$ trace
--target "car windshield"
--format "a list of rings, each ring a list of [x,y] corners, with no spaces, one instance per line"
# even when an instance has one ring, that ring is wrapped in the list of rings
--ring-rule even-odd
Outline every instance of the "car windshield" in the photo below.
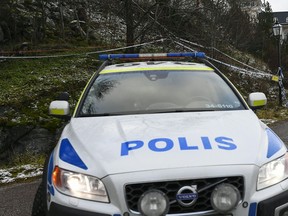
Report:
[[[213,71],[172,71],[144,71],[128,72],[100,74],[91,86],[83,101],[77,116],[117,115],[138,113],[171,112],[226,110],[234,110],[245,109],[242,103],[230,87],[218,74]]]

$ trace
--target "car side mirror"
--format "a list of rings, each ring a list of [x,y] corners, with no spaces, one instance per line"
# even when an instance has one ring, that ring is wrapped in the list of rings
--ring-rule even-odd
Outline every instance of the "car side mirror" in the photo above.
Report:
[[[254,110],[259,109],[263,107],[267,104],[267,99],[265,94],[261,92],[256,92],[249,94],[248,100],[248,104],[250,108]]]
[[[68,102],[69,101],[63,100],[55,100],[50,103],[49,110],[49,114],[56,117],[66,119],[66,120],[70,119],[70,106]]]

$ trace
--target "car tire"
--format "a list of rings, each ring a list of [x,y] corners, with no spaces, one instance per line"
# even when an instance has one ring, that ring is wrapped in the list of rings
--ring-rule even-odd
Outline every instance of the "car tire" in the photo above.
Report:
[[[34,198],[32,210],[32,215],[30,216],[46,216],[47,214],[47,174],[48,166],[50,155],[49,155],[46,160],[44,164],[42,178],[42,180],[39,186],[38,187],[36,194]]]
[[[45,196],[46,198],[46,193],[43,181],[41,181],[40,185],[38,187],[33,203],[32,212],[32,216],[46,216],[46,212],[47,206]]]

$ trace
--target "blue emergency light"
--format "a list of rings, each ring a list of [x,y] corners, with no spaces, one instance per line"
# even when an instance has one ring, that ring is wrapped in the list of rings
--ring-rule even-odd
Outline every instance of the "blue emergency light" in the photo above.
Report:
[[[99,60],[104,60],[123,59],[139,59],[144,58],[142,59],[151,58],[170,58],[183,57],[202,58],[206,58],[205,53],[203,52],[185,52],[181,53],[152,53],[134,54],[103,54],[99,55]]]

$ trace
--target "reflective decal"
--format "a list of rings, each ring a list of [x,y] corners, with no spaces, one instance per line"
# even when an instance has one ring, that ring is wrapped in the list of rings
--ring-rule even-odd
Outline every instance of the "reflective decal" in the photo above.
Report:
[[[53,157],[54,153],[53,151],[50,156],[48,165],[47,174],[47,188],[50,193],[50,194],[54,196],[54,188],[52,184],[52,177],[53,169],[54,161]]]
[[[218,137],[216,138],[215,139],[215,140],[218,144],[219,142],[218,148],[220,149],[229,150],[233,150],[237,148],[237,146],[231,142],[233,142],[233,139],[225,137]]]
[[[203,145],[204,149],[212,149],[212,147],[210,141],[208,137],[201,137],[201,138]]]
[[[59,154],[60,159],[68,163],[83,169],[85,170],[89,169],[87,167],[81,159],[77,153],[68,139],[66,138],[67,139],[63,139],[61,142]]]
[[[256,216],[257,207],[257,203],[251,203],[250,205],[249,212],[249,216]]]
[[[268,147],[267,158],[270,158],[271,157],[276,153],[283,147],[283,143],[279,137],[269,128],[267,128],[266,131],[268,138]]]
[[[50,194],[54,196],[55,193],[54,188],[53,186],[48,184],[47,187],[48,185],[48,190],[50,193]]]
[[[51,109],[50,112],[51,115],[65,115],[65,110],[63,109],[59,109],[53,108],[55,109]]]
[[[129,155],[128,154],[131,149],[132,150],[141,148],[144,144],[144,142],[142,141],[137,140],[135,141],[130,141],[122,143],[121,152],[121,156]]]
[[[178,139],[181,151],[182,150],[198,150],[198,146],[189,146],[185,137],[179,137]]]
[[[109,69],[105,69],[100,72],[100,74],[114,73],[127,72],[144,71],[161,71],[174,70],[179,70],[184,71],[182,70],[195,71],[213,71],[213,69],[208,67],[197,67],[189,65],[188,66],[176,67],[169,66],[165,67],[137,67],[125,68],[127,67]]]
[[[52,184],[52,180],[53,166],[53,152],[52,152],[49,159],[48,168],[47,172],[48,178],[49,179],[47,179],[49,184]]]
[[[154,139],[150,141],[149,141],[148,145],[151,150],[157,152],[162,152],[171,150],[173,147],[173,141],[171,139],[165,138],[157,138],[159,139]],[[159,144],[157,146],[157,143],[163,144],[165,144],[161,148]]]
[[[253,105],[254,107],[259,106],[265,106],[267,101],[265,100],[255,100],[254,102],[253,100]]]
[[[211,150],[216,149],[229,151],[237,149],[237,145],[234,142],[232,138],[222,136],[214,138],[214,144],[210,141],[209,137],[204,137],[204,136],[200,138],[198,143],[191,144],[186,137],[178,137],[176,142],[169,138],[159,138],[151,139],[147,144],[143,141],[140,140],[128,141],[121,144],[121,156],[126,156],[133,151],[138,150],[142,148],[147,148],[151,151],[156,152],[165,152],[173,150],[189,151],[205,150]]]

